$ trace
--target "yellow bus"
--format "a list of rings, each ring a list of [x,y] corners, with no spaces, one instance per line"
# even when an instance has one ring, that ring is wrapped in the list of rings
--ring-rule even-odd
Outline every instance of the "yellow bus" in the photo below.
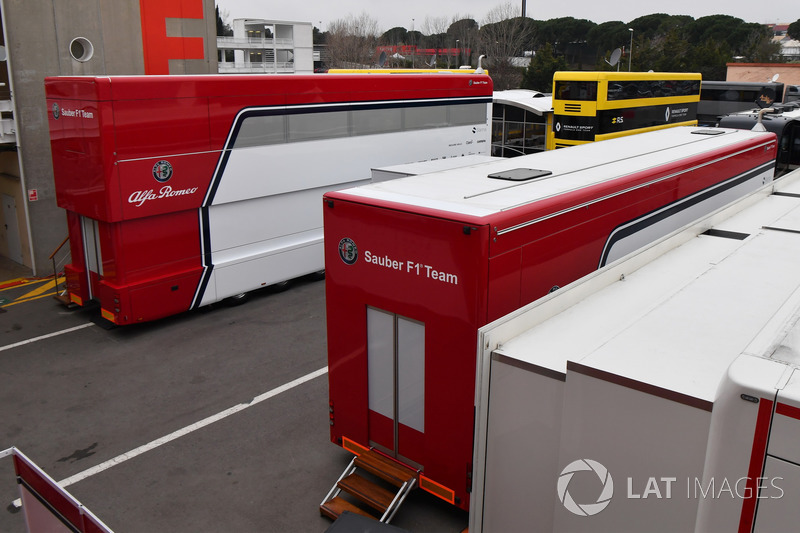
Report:
[[[554,149],[680,125],[697,125],[697,108],[700,97],[701,73],[627,72],[555,72],[553,80],[553,128],[549,135],[547,149]]]

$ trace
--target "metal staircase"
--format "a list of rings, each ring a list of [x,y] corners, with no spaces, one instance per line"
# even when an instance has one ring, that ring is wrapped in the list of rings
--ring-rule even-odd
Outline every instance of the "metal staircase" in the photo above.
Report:
[[[385,523],[389,523],[411,490],[416,487],[419,473],[373,450],[366,450],[353,458],[320,505],[320,513],[334,520],[346,511],[373,518]]]

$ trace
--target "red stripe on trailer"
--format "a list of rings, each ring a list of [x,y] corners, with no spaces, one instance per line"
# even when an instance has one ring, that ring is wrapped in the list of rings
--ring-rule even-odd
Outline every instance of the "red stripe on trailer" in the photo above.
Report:
[[[800,408],[782,403],[778,402],[776,408],[776,413],[782,415],[792,418],[800,420]]]
[[[44,503],[75,528],[79,528],[82,522],[80,506],[77,502],[68,498],[54,482],[41,475],[40,471],[18,454],[14,453],[13,458],[15,470],[18,477],[18,481],[31,491],[35,497]]]
[[[745,492],[748,497],[744,497],[738,532],[743,533],[751,532],[754,524],[756,508],[758,497],[758,480],[762,473],[765,459],[774,401],[762,398],[759,407],[756,424]]]

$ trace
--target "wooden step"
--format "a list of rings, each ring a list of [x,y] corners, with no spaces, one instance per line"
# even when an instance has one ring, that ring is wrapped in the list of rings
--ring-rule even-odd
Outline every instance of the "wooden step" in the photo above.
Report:
[[[359,475],[354,473],[339,481],[338,486],[344,491],[352,495],[382,513],[385,512],[395,497],[395,494]]]
[[[63,305],[68,308],[79,307],[75,303],[71,301],[70,297],[66,294],[56,294],[52,296]]]
[[[364,469],[397,487],[401,487],[404,483],[416,478],[417,473],[413,470],[398,463],[375,452],[370,450],[356,457],[354,464],[358,467]]]
[[[376,519],[376,517],[365,510],[342,498],[337,496],[326,502],[320,505],[320,514],[329,518],[332,520],[336,520],[344,511],[348,511],[374,519]]]

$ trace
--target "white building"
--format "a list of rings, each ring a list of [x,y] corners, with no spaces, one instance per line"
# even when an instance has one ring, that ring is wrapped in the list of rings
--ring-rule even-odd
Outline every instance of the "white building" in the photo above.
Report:
[[[223,74],[238,73],[310,74],[314,71],[313,54],[313,29],[311,23],[257,19],[234,19],[232,26],[234,34],[232,37],[217,37],[218,59],[218,71]]]

